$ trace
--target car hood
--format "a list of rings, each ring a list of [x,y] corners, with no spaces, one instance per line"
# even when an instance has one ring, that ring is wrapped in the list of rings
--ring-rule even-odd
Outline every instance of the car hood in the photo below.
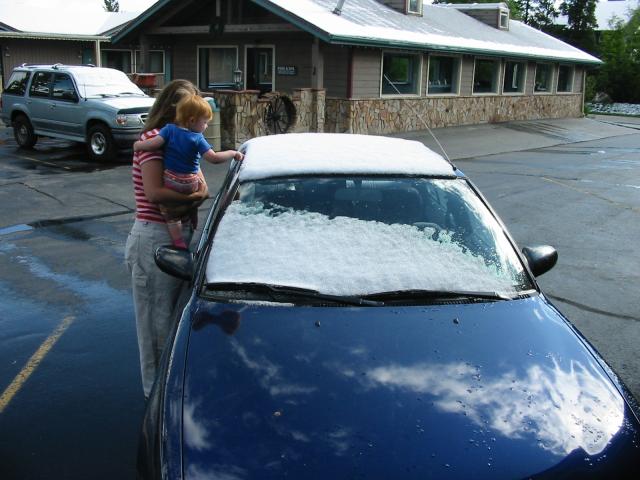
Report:
[[[305,307],[195,303],[185,367],[183,408],[183,469],[185,478],[333,478],[519,478],[535,476],[617,477],[624,471],[636,471],[640,463],[638,424],[623,397],[616,379],[558,312],[541,295],[526,299],[482,304],[464,304],[422,307]]]
[[[131,96],[126,96],[124,97],[106,97],[102,98],[96,97],[92,97],[88,100],[108,105],[118,110],[125,109],[146,107],[149,108],[153,105],[155,99],[151,97]]]

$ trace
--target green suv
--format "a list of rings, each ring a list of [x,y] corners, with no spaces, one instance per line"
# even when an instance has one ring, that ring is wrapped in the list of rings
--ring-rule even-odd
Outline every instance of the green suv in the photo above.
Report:
[[[57,138],[86,143],[90,157],[95,160],[113,160],[120,149],[130,148],[141,132],[149,109],[154,101],[135,85],[123,72],[113,69],[90,66],[55,65],[23,65],[14,69],[1,98],[0,117],[4,123],[13,127],[14,135],[19,147],[32,148],[40,136]]]

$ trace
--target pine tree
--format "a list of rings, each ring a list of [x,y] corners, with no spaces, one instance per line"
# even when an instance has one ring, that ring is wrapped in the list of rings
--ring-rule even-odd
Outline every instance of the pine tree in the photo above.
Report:
[[[118,0],[104,0],[104,4],[103,7],[105,11],[110,12],[119,12],[119,4]]]
[[[622,20],[618,19],[612,23],[612,29],[603,33],[601,47],[602,59],[604,63],[596,73],[596,90],[608,93],[615,102],[640,103],[640,84],[637,80],[640,76],[640,9],[636,9],[631,16],[630,20],[625,24]]]
[[[533,7],[530,11],[529,18],[529,22],[525,22],[533,27],[548,33],[552,30],[555,23],[555,19],[558,17],[559,13],[555,6],[554,0],[538,0],[533,3]]]
[[[577,47],[590,52],[595,52],[596,48],[595,31],[597,27],[597,22],[595,12],[597,0],[564,0],[560,7],[560,12],[567,16],[568,25],[566,32],[568,42]]]

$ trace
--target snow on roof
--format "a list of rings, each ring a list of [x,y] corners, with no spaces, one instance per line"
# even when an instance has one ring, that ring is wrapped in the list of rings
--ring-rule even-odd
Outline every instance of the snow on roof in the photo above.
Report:
[[[240,170],[240,181],[246,181],[267,178],[311,174],[393,174],[456,177],[453,166],[442,157],[419,142],[389,137],[366,135],[317,133],[295,133],[289,134],[258,137],[251,139],[244,144],[246,155]]]
[[[333,14],[337,0],[254,0],[266,8],[284,16],[302,28],[310,28],[327,41],[335,43],[354,43],[384,46],[394,46],[486,54],[505,55],[593,63],[601,63],[598,59],[578,49],[518,21],[511,20],[509,30],[497,29],[483,23],[450,6],[444,5],[423,5],[423,16],[407,15],[389,8],[375,0],[346,0],[343,6],[341,15]]]
[[[137,16],[139,12],[77,11],[71,14],[68,8],[60,8],[40,7],[35,11],[31,8],[25,8],[24,4],[17,2],[1,1],[0,6],[1,10],[0,17],[0,23],[20,32],[29,33],[41,33],[71,36],[96,36],[104,34],[109,31],[130,21]]]

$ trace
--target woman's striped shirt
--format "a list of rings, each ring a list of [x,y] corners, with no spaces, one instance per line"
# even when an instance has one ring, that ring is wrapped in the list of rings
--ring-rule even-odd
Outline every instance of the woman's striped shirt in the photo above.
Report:
[[[149,201],[144,192],[142,177],[141,166],[148,161],[158,161],[163,162],[163,150],[158,150],[151,152],[134,152],[133,158],[132,173],[135,199],[136,209],[136,219],[138,220],[159,223],[166,223],[157,205]],[[159,129],[154,129],[141,134],[140,140],[144,140],[154,137],[159,133]]]

